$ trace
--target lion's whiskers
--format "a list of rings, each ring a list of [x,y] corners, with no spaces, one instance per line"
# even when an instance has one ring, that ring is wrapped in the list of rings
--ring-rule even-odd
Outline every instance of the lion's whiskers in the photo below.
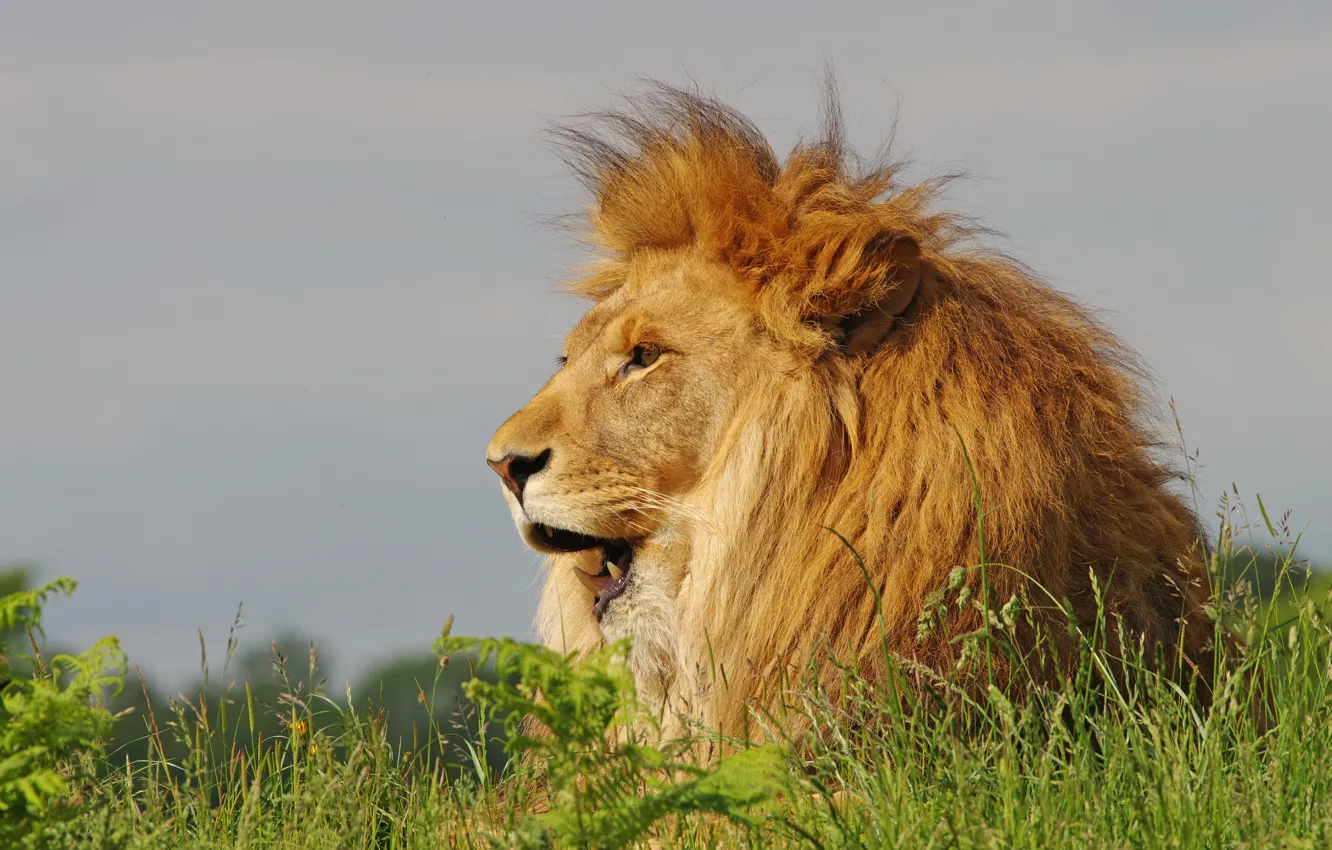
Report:
[[[662,509],[664,511],[699,524],[711,527],[712,519],[698,506],[689,504],[675,497],[670,496],[651,489],[637,486],[629,486],[625,488],[644,499],[643,506]]]

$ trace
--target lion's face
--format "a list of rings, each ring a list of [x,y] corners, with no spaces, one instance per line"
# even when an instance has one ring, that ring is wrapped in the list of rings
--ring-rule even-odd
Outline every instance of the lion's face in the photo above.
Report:
[[[773,354],[729,269],[681,253],[634,259],[622,286],[590,310],[567,336],[561,368],[529,403],[502,425],[488,446],[488,461],[504,480],[504,492],[522,538],[537,551],[559,554],[553,569],[574,571],[586,592],[578,604],[586,604],[609,636],[633,634],[632,620],[650,599],[667,600],[683,576],[683,498],[699,483],[742,388],[753,383]],[[647,606],[660,613],[662,604]]]

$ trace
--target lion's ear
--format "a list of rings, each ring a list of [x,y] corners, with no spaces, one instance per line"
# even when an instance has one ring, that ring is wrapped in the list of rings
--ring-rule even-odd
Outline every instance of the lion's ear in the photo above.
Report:
[[[919,246],[913,238],[899,237],[884,237],[874,251],[865,252],[873,256],[872,267],[880,269],[887,279],[882,295],[870,307],[855,314],[835,319],[835,325],[846,353],[853,356],[868,353],[883,341],[901,314],[909,307],[919,288],[922,272]]]

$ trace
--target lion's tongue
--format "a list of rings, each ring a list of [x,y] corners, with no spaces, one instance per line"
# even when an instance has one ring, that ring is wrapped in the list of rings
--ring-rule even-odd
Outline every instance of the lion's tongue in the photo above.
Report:
[[[580,569],[575,568],[574,571],[579,580],[591,591],[598,596],[615,581],[615,580],[606,574],[593,576]]]

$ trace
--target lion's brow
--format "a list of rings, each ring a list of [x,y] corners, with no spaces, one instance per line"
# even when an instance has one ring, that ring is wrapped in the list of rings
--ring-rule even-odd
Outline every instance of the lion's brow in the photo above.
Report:
[[[582,317],[566,337],[565,355],[571,358],[575,357],[594,343],[602,334],[617,314],[613,312],[594,307]]]

